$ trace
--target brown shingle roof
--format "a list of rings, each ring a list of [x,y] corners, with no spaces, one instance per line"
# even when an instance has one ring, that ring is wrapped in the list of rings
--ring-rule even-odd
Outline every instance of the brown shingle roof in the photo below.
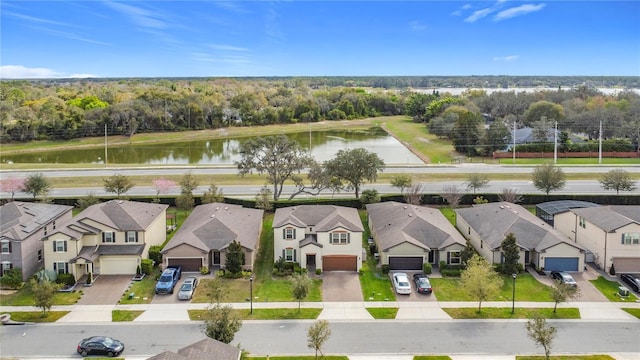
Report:
[[[353,208],[329,205],[302,205],[293,207],[279,208],[276,210],[273,222],[273,227],[276,228],[289,224],[299,227],[313,227],[316,232],[326,232],[338,227],[342,227],[353,232],[363,232],[364,228],[360,219],[357,209]]]

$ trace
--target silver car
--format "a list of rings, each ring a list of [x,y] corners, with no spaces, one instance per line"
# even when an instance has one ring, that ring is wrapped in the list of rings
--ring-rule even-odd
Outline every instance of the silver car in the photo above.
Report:
[[[191,300],[192,298],[198,283],[198,279],[194,276],[190,276],[185,278],[182,285],[179,290],[178,295],[178,300]]]

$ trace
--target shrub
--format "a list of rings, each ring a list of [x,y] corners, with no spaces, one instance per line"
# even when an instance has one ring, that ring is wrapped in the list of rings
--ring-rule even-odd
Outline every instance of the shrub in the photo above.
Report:
[[[63,284],[69,286],[73,286],[76,282],[76,280],[73,274],[59,274],[56,280],[57,285],[58,284]]]
[[[209,268],[206,266],[204,266],[199,268],[200,273],[203,275],[209,274]]]
[[[460,277],[462,270],[460,269],[441,269],[440,273],[441,271],[442,276],[447,277]]]
[[[142,259],[141,261],[141,265],[140,265],[142,273],[149,274],[153,273],[154,261],[150,259]]]
[[[14,268],[4,272],[4,275],[0,279],[0,284],[4,287],[8,287],[13,289],[17,289],[21,287],[22,283],[22,272],[21,268]]]
[[[149,248],[149,260],[150,258],[153,262],[154,260],[154,265],[160,265],[162,262],[162,254],[159,252],[162,250],[162,246],[158,245],[154,245]]]
[[[423,266],[423,272],[426,274],[431,274],[432,272],[432,265],[429,263],[424,263]]]
[[[384,264],[381,266],[381,270],[383,274],[388,274],[390,270],[390,269],[388,264]]]
[[[284,270],[285,266],[285,260],[281,255],[278,260],[274,263],[274,269],[277,269],[277,271],[281,272]]]
[[[374,242],[374,244],[369,245],[369,247],[370,255],[373,256],[374,254],[378,252],[377,247]]]
[[[617,275],[616,274],[616,272],[613,264],[612,264],[609,270],[609,274],[613,276]]]
[[[322,271],[321,269],[316,269],[315,273],[317,274],[315,275],[321,275]]]
[[[447,266],[445,261],[439,261],[439,268],[440,270],[447,269]]]

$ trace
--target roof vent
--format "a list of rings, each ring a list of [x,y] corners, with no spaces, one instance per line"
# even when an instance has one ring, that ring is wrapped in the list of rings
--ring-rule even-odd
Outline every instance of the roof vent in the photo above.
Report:
[[[403,209],[407,209],[407,206],[403,206]]]
[[[224,209],[224,210],[228,210],[229,208],[227,205]]]
[[[500,209],[504,209],[504,206],[502,205],[499,206]]]
[[[411,217],[412,217],[412,213],[409,213],[408,216]]]
[[[215,218],[215,214],[213,214],[209,217],[214,218]]]

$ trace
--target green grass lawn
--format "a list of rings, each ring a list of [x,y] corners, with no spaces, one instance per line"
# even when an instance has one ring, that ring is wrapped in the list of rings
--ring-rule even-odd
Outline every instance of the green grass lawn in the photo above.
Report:
[[[548,302],[553,301],[551,297],[551,288],[538,282],[531,274],[525,273],[520,273],[516,280],[516,301]],[[439,301],[478,301],[472,297],[460,286],[460,278],[431,278],[431,283],[434,291]],[[503,275],[503,284],[499,293],[488,301],[511,301],[512,295],[512,280],[511,276]]]
[[[552,360],[614,360],[616,359],[608,355],[562,355],[560,356],[550,356],[549,359]],[[545,356],[542,355],[538,356],[516,356],[515,359],[518,360],[546,360]]]
[[[0,298],[0,305],[5,306],[35,306],[35,303],[33,295],[29,288],[26,286],[11,294],[3,294]],[[59,292],[54,296],[53,305],[73,305],[82,297],[82,290],[76,290],[72,292]]]
[[[638,299],[635,295],[630,292],[628,297],[622,297],[618,295],[618,287],[621,285],[615,281],[610,281],[601,276],[600,275],[597,279],[589,281],[610,301],[615,302],[634,302]]]
[[[147,304],[151,302],[155,294],[156,277],[160,275],[160,268],[155,266],[153,274],[147,274],[141,281],[133,281],[130,288],[124,292],[119,301],[120,304]],[[134,293],[133,297],[129,296]]]
[[[592,158],[557,158],[557,165],[598,165],[599,161],[596,153],[596,157]],[[636,158],[602,158],[602,164],[609,165],[623,165],[640,164],[640,159]],[[534,158],[530,159],[516,159],[515,164],[518,165],[537,165],[549,162],[553,162],[553,158]],[[512,157],[507,159],[499,159],[499,163],[503,165],[514,164]]]
[[[371,314],[374,319],[395,319],[396,316],[398,311],[398,308],[366,308],[367,311]]]
[[[112,321],[115,322],[126,322],[135,320],[137,317],[141,315],[144,311],[122,310],[113,310],[112,313]]]
[[[283,320],[298,319],[317,319],[322,310],[321,308],[287,308],[265,309],[258,309],[254,308],[252,314],[250,313],[250,309],[234,309],[233,312],[237,314],[242,320],[278,320],[285,319]],[[207,310],[188,310],[190,320],[197,321],[204,321]]]
[[[31,312],[9,312],[10,318],[12,320],[22,322],[27,322],[42,323],[55,322],[61,318],[69,313],[69,311],[48,311],[43,318],[43,311],[35,311]]]
[[[422,355],[418,356],[414,356],[413,359],[414,360],[451,360],[451,358],[449,356],[443,355],[442,356],[438,355],[429,356],[429,355]]]
[[[511,308],[494,308],[496,307],[486,308],[482,307],[480,312],[478,312],[478,307],[472,308],[441,308],[454,319],[527,319],[533,317],[534,314],[539,314],[545,318],[550,319],[580,319],[579,309],[575,308],[558,308],[554,314],[553,308],[521,308],[515,307],[513,315],[511,312]]]
[[[623,308],[623,310],[632,315],[640,319],[640,309],[636,308]]]
[[[263,356],[256,356],[258,357],[251,356],[247,357],[247,360],[316,360],[316,357],[312,355],[308,355],[304,356],[271,356],[267,357]],[[318,359],[321,360],[349,360],[348,356],[334,356],[328,355],[320,356],[319,354]]]
[[[389,276],[381,273],[375,269],[375,261],[372,259],[368,259],[366,263],[363,263],[360,277],[360,281],[363,294],[363,299],[366,301],[395,301],[395,296]]]
[[[382,126],[401,142],[410,148],[427,163],[432,164],[448,164],[452,162],[453,158],[454,148],[449,140],[440,139],[429,133],[424,123],[414,123],[410,117],[401,116],[385,118],[382,122]]]

